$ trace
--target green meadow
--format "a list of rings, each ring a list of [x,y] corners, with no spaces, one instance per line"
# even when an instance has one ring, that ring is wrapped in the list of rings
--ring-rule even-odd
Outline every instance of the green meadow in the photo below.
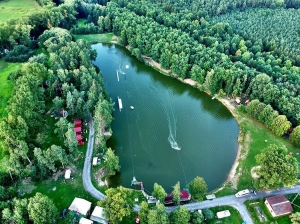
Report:
[[[76,39],[76,40],[81,39],[83,39],[92,44],[101,43],[108,43],[112,42],[117,41],[117,38],[112,34],[114,33],[107,33],[103,34],[98,34],[80,35],[74,35]]]
[[[4,23],[11,19],[19,19],[25,17],[42,9],[42,7],[34,0],[4,0],[0,1],[0,23]]]

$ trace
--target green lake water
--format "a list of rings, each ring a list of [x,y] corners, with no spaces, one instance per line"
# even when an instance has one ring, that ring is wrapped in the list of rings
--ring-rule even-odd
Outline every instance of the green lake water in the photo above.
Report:
[[[107,92],[115,103],[113,115],[114,119],[112,126],[113,134],[107,145],[119,156],[121,168],[120,173],[109,180],[109,185],[114,186],[122,185],[129,188],[134,175],[138,181],[143,181],[145,189],[152,192],[154,182],[163,186],[167,192],[171,191],[173,186],[179,181],[182,189],[197,176],[204,177],[210,191],[222,184],[226,179],[237,155],[238,145],[237,139],[239,130],[237,122],[226,107],[206,94],[173,78],[162,75],[150,67],[140,62],[136,58],[132,57],[130,52],[118,46],[105,44],[97,44],[92,46],[99,53],[93,64],[99,67],[104,77],[104,81]],[[122,100],[123,109],[119,110],[118,97]]]

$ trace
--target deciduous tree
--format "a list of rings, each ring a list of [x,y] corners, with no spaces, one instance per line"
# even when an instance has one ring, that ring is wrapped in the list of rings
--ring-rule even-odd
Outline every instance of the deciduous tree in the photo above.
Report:
[[[260,177],[258,179],[256,185],[261,189],[271,189],[278,188],[283,186],[287,187],[292,186],[297,183],[298,167],[298,163],[296,158],[292,156],[288,155],[288,150],[283,146],[271,145],[261,151],[263,152],[255,157],[257,162],[260,166],[257,172]]]
[[[299,147],[300,147],[300,127],[298,124],[298,126],[294,128],[292,133],[290,135],[290,141],[295,145]]]
[[[282,136],[284,134],[290,129],[292,124],[290,123],[292,122],[288,121],[285,115],[278,115],[273,121],[270,128],[274,134],[278,136]]]
[[[179,205],[180,203],[180,196],[181,194],[180,183],[179,181],[173,186],[173,190],[171,194],[172,194],[173,200],[175,203],[175,204]]]
[[[189,210],[185,207],[181,206],[179,207],[171,213],[171,217],[170,219],[173,224],[179,224],[188,223],[190,219],[190,215]]]
[[[105,208],[105,217],[113,224],[117,224],[121,222],[125,216],[128,216],[131,212],[132,208],[132,204],[129,204],[129,194],[128,190],[122,187],[117,187],[119,188],[111,188],[107,190],[106,191],[106,200],[100,201],[99,204]]]
[[[30,220],[37,224],[47,224],[55,222],[55,221],[57,214],[57,209],[54,204],[52,200],[49,197],[42,194],[38,192],[35,196],[29,199],[28,210]]]
[[[162,204],[163,203],[167,194],[162,186],[156,183],[154,183],[154,192],[153,190],[152,196],[159,200]]]
[[[292,214],[291,217],[292,224],[300,224],[300,212],[296,212]]]
[[[155,224],[167,224],[168,222],[168,217],[165,206],[161,203],[158,203],[155,208],[149,211],[148,216],[148,223]]]
[[[199,201],[202,201],[204,197],[207,192],[207,185],[203,178],[198,176],[194,178],[188,185],[189,190],[193,198]]]
[[[148,218],[147,218],[149,211],[148,203],[144,201],[142,201],[140,206],[140,210],[138,214],[139,214],[140,218],[140,223],[144,223],[147,224],[148,222]]]
[[[106,167],[107,167],[110,174],[114,175],[116,171],[119,171],[120,169],[119,161],[119,157],[115,155],[111,148],[108,148],[108,149],[105,154],[103,158],[104,158]]]

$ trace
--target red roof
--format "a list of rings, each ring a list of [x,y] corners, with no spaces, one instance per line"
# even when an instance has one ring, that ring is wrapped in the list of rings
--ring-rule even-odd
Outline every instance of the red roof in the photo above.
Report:
[[[74,132],[77,133],[81,133],[82,130],[80,126],[78,127],[74,127]]]
[[[266,202],[271,206],[273,211],[274,211],[276,217],[282,215],[287,214],[293,211],[292,205],[291,204],[289,200],[283,195],[277,195],[279,196],[275,196],[267,198],[266,197]]]
[[[77,135],[76,136],[77,141],[78,140],[82,140],[82,136],[83,135],[79,134]]]
[[[180,198],[183,199],[188,199],[190,196],[189,192],[185,190],[182,190],[181,193]]]
[[[75,119],[74,122],[74,126],[77,127],[82,125],[82,121],[79,119]]]
[[[189,192],[185,190],[181,190],[180,199],[180,201],[187,201],[191,199],[191,196]],[[165,203],[168,203],[173,202],[173,198],[172,194],[168,194],[165,198]]]

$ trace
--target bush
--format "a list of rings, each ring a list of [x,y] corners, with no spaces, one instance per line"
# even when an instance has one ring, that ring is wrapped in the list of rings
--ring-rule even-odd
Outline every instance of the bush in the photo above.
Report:
[[[209,220],[214,218],[214,213],[209,209],[203,209],[202,212],[206,220]]]
[[[34,51],[23,45],[16,45],[5,57],[5,61],[10,62],[26,62],[34,53]]]

